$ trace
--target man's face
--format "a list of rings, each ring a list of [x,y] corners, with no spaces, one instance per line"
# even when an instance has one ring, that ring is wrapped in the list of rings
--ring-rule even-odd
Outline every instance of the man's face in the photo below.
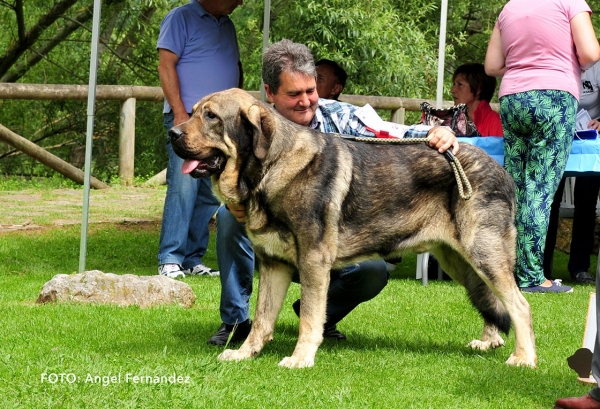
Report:
[[[239,6],[243,4],[243,0],[219,0],[210,2],[206,1],[202,2],[201,3],[210,14],[221,16],[225,15],[229,15]]]
[[[322,64],[316,67],[317,75],[316,86],[317,84],[317,90],[319,97],[327,99],[334,99],[342,90],[341,84],[339,84],[337,79],[334,73],[334,68],[328,65]]]
[[[300,125],[309,126],[313,118],[318,105],[318,95],[316,89],[316,82],[313,76],[297,73],[292,73],[284,71],[281,75],[281,84],[278,90],[277,94],[273,94],[269,85],[265,83],[265,88],[268,99],[274,104],[276,110],[286,118]]]
[[[229,15],[230,14],[239,6],[243,4],[243,0],[222,0],[221,3],[225,14]]]

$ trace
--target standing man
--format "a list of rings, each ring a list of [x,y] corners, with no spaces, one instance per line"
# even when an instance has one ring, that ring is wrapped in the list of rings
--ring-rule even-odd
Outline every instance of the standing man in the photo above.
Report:
[[[347,73],[339,64],[334,61],[327,59],[321,59],[315,63],[317,75],[316,80],[317,92],[320,98],[338,100],[339,96],[343,90],[345,86],[347,78]]]
[[[262,76],[267,97],[281,115],[294,123],[324,132],[361,136],[374,136],[354,114],[358,107],[342,102],[318,98],[316,79],[317,75],[313,58],[308,47],[284,39],[271,45],[263,54]],[[220,305],[222,324],[207,343],[214,345],[224,345],[228,342],[239,343],[247,337],[252,325],[249,314],[249,302],[252,291],[254,268],[254,253],[243,224],[247,215],[243,204],[229,204],[218,209],[217,216],[217,253],[222,285]],[[356,263],[332,271],[327,297],[326,318],[323,337],[341,341],[347,337],[336,329],[336,324],[360,304],[373,298],[387,285],[389,275],[386,262],[380,259]],[[458,143],[454,134],[446,127],[436,127],[415,136],[431,136],[430,145],[442,152],[451,147],[458,153]],[[300,299],[293,304],[294,311],[299,315],[300,309]],[[298,282],[300,277],[296,274],[292,280]]]
[[[243,75],[235,28],[229,16],[244,0],[191,0],[188,4],[172,9],[162,21],[157,46],[159,57],[158,72],[165,97],[164,108],[164,124],[166,131],[188,120],[194,104],[203,97],[211,93],[243,85]],[[201,275],[218,276],[219,272],[204,265],[202,259],[207,249],[209,237],[209,222],[220,204],[212,192],[210,179],[195,179],[181,172],[183,161],[173,151],[167,134],[167,146],[169,161],[167,172],[167,191],[165,200],[158,256],[158,274],[173,278],[182,278],[186,275]]]

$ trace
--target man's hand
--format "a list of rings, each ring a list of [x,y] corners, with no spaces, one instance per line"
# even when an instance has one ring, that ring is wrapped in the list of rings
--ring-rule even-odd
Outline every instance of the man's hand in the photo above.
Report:
[[[451,147],[453,147],[453,152],[454,154],[458,153],[459,149],[459,145],[455,135],[448,127],[436,126],[431,129],[426,136],[430,137],[429,146],[436,148],[441,154]]]
[[[594,119],[590,121],[588,125],[588,129],[594,129],[598,131],[599,129],[600,131],[600,123],[598,120]]]
[[[182,113],[174,114],[174,123],[173,121],[174,126],[177,126],[189,120],[190,119],[189,115],[185,112],[185,108]]]
[[[226,206],[231,213],[236,219],[238,222],[243,223],[245,222],[246,216],[245,206],[240,204],[227,204]]]

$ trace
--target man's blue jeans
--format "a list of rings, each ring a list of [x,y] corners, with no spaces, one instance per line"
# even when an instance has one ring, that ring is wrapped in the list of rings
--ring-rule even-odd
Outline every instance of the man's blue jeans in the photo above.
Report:
[[[158,256],[159,265],[170,263],[181,264],[185,270],[200,264],[208,246],[209,234],[209,223],[220,203],[212,192],[210,178],[196,179],[181,173],[183,160],[174,153],[168,136],[168,132],[173,126],[174,117],[172,113],[164,114],[164,125],[167,132],[167,149],[169,158],[167,173],[167,191],[164,206]]]
[[[217,212],[217,235],[216,239],[218,263],[220,272],[221,290],[220,312],[222,321],[226,324],[232,325],[246,321],[249,317],[249,301],[252,291],[254,268],[254,252],[245,231],[244,225],[238,222],[225,206],[221,206]],[[375,260],[350,265],[338,270],[332,270],[327,301],[327,325],[335,325],[362,302],[372,299],[387,285],[389,274],[385,260]],[[297,275],[293,280],[298,281]]]

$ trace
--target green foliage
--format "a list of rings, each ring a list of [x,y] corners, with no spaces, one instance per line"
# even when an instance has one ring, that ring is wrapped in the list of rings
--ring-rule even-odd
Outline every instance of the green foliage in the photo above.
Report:
[[[389,0],[376,0],[358,3],[339,0],[325,2],[304,0],[293,2],[273,2],[270,41],[274,42],[284,38],[307,44],[316,58],[328,58],[338,61],[349,72],[349,80],[345,93],[358,94],[415,97],[430,97],[434,91],[436,75],[437,45],[428,39],[435,34],[435,27],[425,30],[414,23],[428,7],[415,9],[414,13],[398,13]],[[244,63],[247,68],[246,83],[252,90],[260,84],[260,63],[262,39],[252,33],[262,20],[262,0],[246,1],[243,8],[234,15],[242,43],[242,47],[255,52],[243,53]]]
[[[349,73],[347,94],[395,96],[428,99],[435,98],[441,1],[411,0],[371,0],[360,2],[345,0],[271,0],[270,42],[284,38],[308,44],[316,59],[328,58],[338,61]],[[26,2],[0,2],[0,19],[3,23],[0,41],[0,78],[35,84],[88,84],[93,0],[58,0],[51,3],[35,0]],[[158,86],[156,41],[161,21],[169,10],[185,2],[171,0],[102,0],[98,69],[98,84]],[[0,123],[68,161],[85,145],[87,107],[84,101],[19,101],[0,101]],[[448,7],[445,89],[445,100],[450,98],[451,76],[456,66],[466,62],[483,61],[488,39],[504,0],[450,0]],[[136,116],[135,174],[152,175],[163,169],[167,162],[161,103],[138,102]],[[237,28],[247,90],[260,90],[264,0],[247,0],[231,16]],[[97,101],[94,127],[93,175],[105,181],[117,175],[119,104],[114,101]],[[2,144],[0,148],[0,174],[47,176],[54,172],[20,154],[12,154],[13,148]],[[52,21],[31,43],[24,34],[38,27],[44,19]],[[51,14],[54,6],[73,3],[65,12]],[[58,36],[69,23],[74,26],[65,39]],[[589,0],[592,10],[600,7],[600,0]]]
[[[160,22],[168,10],[174,6],[172,1],[131,0],[124,2],[103,0],[97,84],[108,84],[158,86],[156,40]],[[8,101],[0,101],[0,122],[14,132],[35,142],[59,157],[74,164],[73,158],[85,145],[87,121],[87,101]],[[53,48],[46,58],[27,70],[20,80],[28,83],[87,84],[89,77],[91,15],[83,26]],[[166,163],[161,104],[138,102],[136,114],[136,174],[151,175],[161,170]],[[92,174],[102,180],[109,180],[118,173],[118,149],[119,101],[97,101],[95,111]],[[29,176],[48,176],[55,173],[34,160],[28,158],[6,145],[0,145],[0,174],[9,174]],[[29,47],[16,64],[21,64],[33,55],[41,47],[55,37],[65,23],[70,21],[87,7],[92,7],[92,0],[78,2],[63,16],[56,20],[63,23],[51,25],[44,33],[43,39]],[[20,40],[17,32],[16,13],[0,3],[0,14],[10,30],[0,31],[0,49],[6,49]],[[51,9],[52,3],[36,2],[26,2],[24,11],[25,24],[27,28],[34,26],[43,15]]]

